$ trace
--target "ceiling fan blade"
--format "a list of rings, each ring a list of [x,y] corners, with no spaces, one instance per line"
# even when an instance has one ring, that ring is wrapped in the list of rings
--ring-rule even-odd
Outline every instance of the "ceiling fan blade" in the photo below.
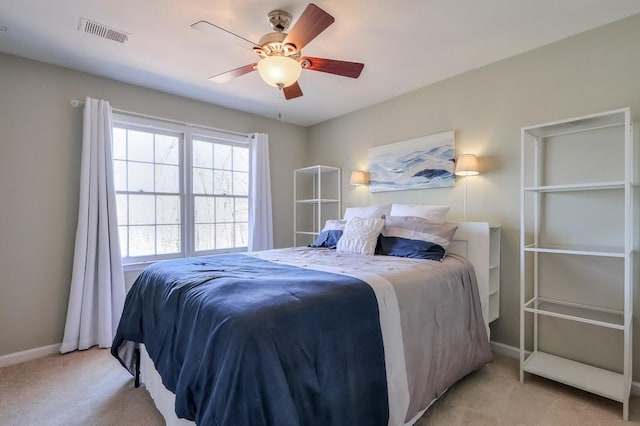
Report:
[[[303,93],[297,81],[295,83],[287,87],[284,87],[283,90],[285,98],[286,99],[288,100],[299,97],[303,95]]]
[[[304,11],[284,40],[282,44],[293,44],[300,50],[335,21],[334,17],[329,14],[311,2]]]
[[[224,83],[233,79],[239,77],[255,70],[257,63],[251,64],[218,74],[211,77],[208,79],[217,83]]]
[[[237,40],[239,39],[251,45],[251,47],[259,47],[257,44],[239,35],[218,26],[207,21],[201,20],[191,25],[192,28],[200,31],[209,33],[218,34],[222,34],[226,36],[233,36]]]
[[[299,59],[304,68],[312,70],[353,78],[358,78],[364,67],[363,63],[352,62],[321,58],[309,57],[303,57]],[[305,61],[307,61],[311,64],[305,67]]]

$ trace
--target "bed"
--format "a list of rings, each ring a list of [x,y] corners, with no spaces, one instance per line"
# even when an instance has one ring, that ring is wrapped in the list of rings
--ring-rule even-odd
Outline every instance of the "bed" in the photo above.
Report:
[[[168,424],[194,424],[183,419],[195,420],[197,424],[232,425],[344,425],[409,425],[414,423],[434,401],[458,380],[491,360],[487,322],[488,276],[488,224],[461,222],[446,257],[440,262],[395,257],[337,253],[333,250],[303,247],[163,262],[147,269],[130,290],[112,352],[131,373],[136,373],[135,352],[140,347],[143,381]],[[202,289],[210,285],[216,288],[214,295]]]

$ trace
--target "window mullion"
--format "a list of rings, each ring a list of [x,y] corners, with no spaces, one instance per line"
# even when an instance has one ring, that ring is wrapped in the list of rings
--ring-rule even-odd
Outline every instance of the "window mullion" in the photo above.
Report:
[[[183,135],[183,159],[184,169],[182,182],[183,188],[181,192],[183,201],[183,239],[185,256],[193,256],[195,249],[194,234],[195,226],[193,185],[192,183],[193,173],[192,169],[193,161],[193,139],[191,126],[187,126]]]

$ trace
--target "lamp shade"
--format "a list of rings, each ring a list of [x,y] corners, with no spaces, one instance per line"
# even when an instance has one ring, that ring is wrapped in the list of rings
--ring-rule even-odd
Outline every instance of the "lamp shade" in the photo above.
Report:
[[[479,174],[478,161],[477,156],[473,154],[463,154],[457,157],[455,169],[455,175],[462,176],[471,176]]]
[[[350,184],[353,185],[367,185],[369,182],[369,173],[364,171],[352,171],[350,180]]]
[[[299,62],[289,57],[283,56],[269,56],[260,60],[257,65],[257,70],[262,79],[268,84],[280,88],[287,87],[295,83],[298,79],[302,71],[302,68]]]

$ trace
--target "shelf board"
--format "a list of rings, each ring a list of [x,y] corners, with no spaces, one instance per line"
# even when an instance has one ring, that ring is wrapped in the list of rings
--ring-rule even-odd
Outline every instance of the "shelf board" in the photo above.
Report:
[[[304,168],[296,169],[295,172],[298,173],[315,174],[319,172],[321,173],[332,172],[336,172],[340,170],[339,168],[328,166],[319,165],[317,166],[312,166]]]
[[[580,183],[578,184],[550,185],[525,187],[523,191],[536,192],[566,192],[579,191],[596,190],[619,189],[625,189],[625,181],[610,181],[608,182]]]
[[[624,375],[614,372],[563,358],[543,352],[537,351],[532,353],[523,366],[524,371],[544,377],[593,393],[624,403],[625,389],[625,384]]]
[[[605,247],[582,246],[566,245],[556,245],[558,244],[540,246],[535,244],[531,244],[524,247],[523,251],[528,252],[549,253],[591,256],[621,258],[625,258],[624,250],[619,248]]]
[[[629,112],[629,108],[624,108],[616,110],[579,117],[562,120],[523,128],[523,131],[535,137],[542,138],[557,136],[581,132],[585,132],[597,129],[625,125],[625,113]]]
[[[619,330],[624,330],[624,312],[615,310],[548,299],[542,298],[534,298],[524,305],[524,311],[532,313],[564,319]]]
[[[306,204],[319,203],[336,203],[340,201],[336,199],[299,199],[301,200],[296,200],[296,203]]]

